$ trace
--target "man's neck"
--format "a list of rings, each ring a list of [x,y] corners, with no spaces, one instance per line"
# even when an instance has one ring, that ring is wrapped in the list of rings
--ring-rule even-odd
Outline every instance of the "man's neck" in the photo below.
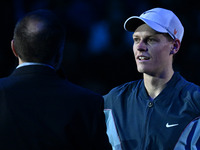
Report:
[[[174,73],[174,71],[173,71],[163,74],[155,76],[150,75],[146,74],[142,75],[144,76],[144,81],[145,87],[147,91],[148,95],[149,93],[150,98],[154,99],[155,98],[159,95],[166,86],[167,82],[170,80]]]

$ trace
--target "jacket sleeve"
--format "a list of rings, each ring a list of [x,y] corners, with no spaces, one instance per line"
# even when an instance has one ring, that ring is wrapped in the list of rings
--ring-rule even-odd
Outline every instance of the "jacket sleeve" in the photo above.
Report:
[[[104,111],[103,112],[104,106],[104,102],[103,98],[98,101],[102,103],[99,105],[101,108],[97,110],[100,110],[97,114],[96,118],[99,118],[96,123],[96,130],[95,128],[96,132],[95,138],[96,140],[92,143],[94,143],[93,146],[94,148],[92,149],[97,150],[112,150],[112,148],[109,142],[108,137],[106,133],[106,125]]]
[[[189,150],[191,149],[200,150],[200,117],[198,117],[188,124],[188,125],[184,130],[181,135],[176,145],[175,146],[174,150]]]

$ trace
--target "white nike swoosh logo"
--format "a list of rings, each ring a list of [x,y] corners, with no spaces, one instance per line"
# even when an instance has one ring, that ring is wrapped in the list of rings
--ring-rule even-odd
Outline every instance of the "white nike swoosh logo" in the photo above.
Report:
[[[166,126],[168,128],[180,125],[178,124],[171,124],[167,123]]]

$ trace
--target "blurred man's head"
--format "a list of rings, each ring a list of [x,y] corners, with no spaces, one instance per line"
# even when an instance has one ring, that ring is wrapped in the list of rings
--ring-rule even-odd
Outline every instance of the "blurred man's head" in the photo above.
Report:
[[[60,63],[62,56],[62,52],[64,48],[65,38],[65,30],[64,28],[58,19],[55,15],[55,14],[48,10],[38,10],[29,13],[22,18],[16,25],[14,32],[14,37],[12,43],[12,49],[14,49],[14,52],[17,57],[23,62],[33,62],[44,63],[49,64],[55,67]]]

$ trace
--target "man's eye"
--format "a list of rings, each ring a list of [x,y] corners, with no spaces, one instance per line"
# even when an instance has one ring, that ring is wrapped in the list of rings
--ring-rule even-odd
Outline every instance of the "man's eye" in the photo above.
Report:
[[[138,38],[133,38],[134,42],[135,43],[139,43],[140,39]]]
[[[156,40],[154,38],[150,38],[146,41],[149,43],[155,42]]]

